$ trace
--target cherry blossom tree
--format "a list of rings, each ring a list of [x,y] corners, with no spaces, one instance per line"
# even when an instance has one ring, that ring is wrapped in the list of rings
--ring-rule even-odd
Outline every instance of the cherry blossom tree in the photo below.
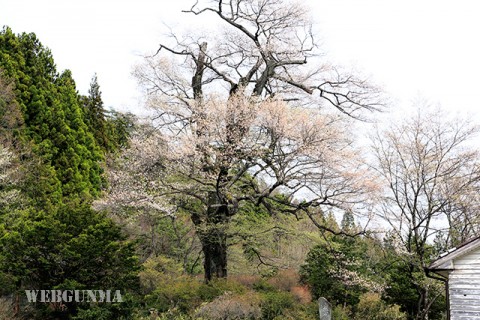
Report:
[[[369,192],[375,189],[375,184],[367,178],[367,174],[346,133],[346,120],[333,115],[327,115],[316,109],[289,106],[286,102],[276,99],[256,100],[243,96],[236,96],[226,100],[213,98],[193,106],[187,126],[157,130],[150,126],[145,126],[132,137],[131,146],[118,160],[118,169],[110,172],[111,191],[106,201],[113,205],[123,204],[156,211],[165,217],[174,216],[178,210],[188,211],[200,239],[205,260],[205,276],[207,280],[213,277],[225,277],[227,273],[227,250],[228,230],[230,219],[241,211],[243,204],[250,203],[261,206],[273,213],[282,211],[297,215],[303,213],[309,215],[319,228],[335,232],[315,219],[311,209],[329,207],[355,211],[358,204],[368,202],[366,198]]]
[[[4,210],[12,206],[20,200],[20,195],[19,190],[15,188],[18,179],[15,174],[15,169],[13,164],[14,156],[12,152],[11,152],[0,144],[0,214],[5,212]]]
[[[18,165],[16,162],[16,155],[11,151],[14,149],[16,140],[13,133],[17,129],[21,126],[22,120],[18,106],[14,102],[13,85],[4,79],[2,70],[0,70],[0,214],[6,212],[6,210],[14,207],[20,200],[20,193],[18,189],[19,178],[18,169]]]
[[[385,187],[379,213],[391,227],[391,232],[399,242],[399,247],[408,259],[409,269],[413,283],[418,292],[418,308],[416,319],[427,319],[432,304],[438,296],[439,292],[429,292],[431,286],[426,278],[424,269],[428,266],[432,255],[432,241],[443,233],[446,247],[455,246],[472,237],[478,235],[479,225],[478,209],[480,204],[478,196],[480,189],[480,160],[478,151],[471,145],[478,132],[479,128],[465,119],[451,117],[440,110],[428,110],[428,106],[422,106],[417,114],[378,133],[373,139],[373,148],[375,159],[375,167],[379,176],[378,182]]]
[[[157,112],[154,121],[165,145],[157,151],[165,157],[162,166],[165,177],[154,181],[162,191],[155,194],[166,200],[159,207],[169,213],[171,205],[189,210],[203,247],[205,278],[227,277],[227,227],[231,217],[238,213],[243,203],[249,201],[273,211],[280,209],[292,213],[309,212],[309,208],[324,206],[346,207],[356,204],[360,195],[368,189],[361,164],[356,162],[357,157],[345,130],[347,126],[337,114],[326,109],[328,105],[352,117],[361,117],[363,111],[377,111],[382,105],[379,90],[351,73],[344,74],[330,64],[318,63],[320,58],[307,11],[297,3],[291,3],[281,0],[217,0],[203,6],[198,2],[185,13],[215,17],[225,25],[223,32],[216,34],[214,38],[171,35],[172,44],[161,44],[157,53],[136,68],[134,74],[145,91],[147,104]],[[318,64],[307,68],[309,61]]]

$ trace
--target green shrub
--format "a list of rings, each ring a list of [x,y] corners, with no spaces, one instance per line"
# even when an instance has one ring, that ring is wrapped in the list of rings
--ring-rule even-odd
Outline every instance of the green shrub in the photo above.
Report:
[[[112,314],[109,310],[104,308],[100,308],[96,306],[94,306],[88,309],[83,309],[79,310],[78,314],[71,319],[75,320],[107,320],[112,319],[113,315]]]
[[[207,284],[202,284],[198,289],[198,294],[199,298],[203,301],[211,301],[227,292],[239,294],[242,294],[246,292],[246,288],[242,285],[235,281],[224,279],[216,279]]]
[[[195,320],[203,320],[203,319],[190,316],[191,315],[184,314],[177,311],[170,311],[159,315],[155,320]],[[146,320],[151,320],[152,318],[150,317],[148,318],[144,319]]]
[[[260,281],[260,276],[256,275],[244,274],[239,274],[237,275],[229,276],[229,279],[235,281],[240,284],[247,288],[252,289],[254,288],[254,285]]]
[[[262,294],[263,301],[261,306],[262,310],[262,320],[272,320],[278,316],[282,316],[285,310],[292,308],[294,306],[295,300],[291,293],[285,292],[266,292]]]
[[[351,312],[350,308],[341,306],[342,305],[336,305],[332,310],[332,320],[350,320],[352,319]],[[362,320],[371,320],[367,318],[365,319]]]
[[[176,308],[182,312],[188,313],[187,312],[199,306],[202,301],[198,295],[198,291],[202,284],[195,278],[188,276],[181,276],[174,280],[159,284],[159,287],[150,294],[146,295],[145,298],[147,309],[152,308],[156,309],[160,312],[165,312],[171,309]]]
[[[260,279],[259,281],[253,284],[253,288],[255,291],[262,292],[275,292],[276,290],[273,285],[267,282],[268,281],[264,279]]]
[[[378,320],[404,320],[408,318],[404,313],[400,311],[400,307],[397,305],[390,306],[385,303],[378,294],[374,293],[366,293],[361,296],[356,309],[355,319],[361,320],[365,319]]]
[[[319,315],[318,306],[316,302],[305,304],[296,304],[293,308],[285,310],[284,311],[283,315],[275,317],[275,320],[313,320],[318,320]]]
[[[215,300],[200,307],[196,313],[196,317],[200,317],[211,320],[238,320],[242,319],[249,320],[260,319],[262,312],[260,306],[261,300],[258,293],[252,292],[241,295],[228,292],[217,298]]]
[[[155,257],[150,258],[145,261],[142,266],[143,268],[139,275],[141,286],[144,293],[148,294],[154,291],[157,287],[162,286],[173,281],[182,274],[182,268],[181,264],[166,256],[159,255]]]
[[[208,319],[204,319],[195,317],[195,318],[189,315],[179,312],[176,310],[172,310],[165,313],[158,314],[157,310],[152,310],[150,314],[148,316],[146,315],[138,315],[133,318],[133,320],[206,320]]]

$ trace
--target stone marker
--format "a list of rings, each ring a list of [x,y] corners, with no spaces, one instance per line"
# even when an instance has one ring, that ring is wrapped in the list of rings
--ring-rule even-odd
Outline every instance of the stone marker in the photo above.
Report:
[[[324,298],[322,297],[321,296],[318,300],[319,308],[319,312],[320,320],[331,320],[332,318],[332,312],[330,303]]]

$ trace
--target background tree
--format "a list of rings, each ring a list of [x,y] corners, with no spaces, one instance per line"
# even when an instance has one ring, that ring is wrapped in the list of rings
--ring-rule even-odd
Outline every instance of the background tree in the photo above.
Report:
[[[380,214],[391,227],[395,237],[401,244],[409,271],[409,276],[417,292],[416,319],[427,319],[431,307],[435,300],[441,293],[426,279],[424,269],[438,252],[433,251],[433,240],[438,232],[444,232],[448,237],[447,245],[453,246],[478,233],[477,196],[479,189],[480,171],[478,153],[470,144],[478,129],[467,121],[457,118],[451,119],[440,111],[436,110],[432,112],[419,112],[410,118],[379,133],[374,138],[373,149],[376,161],[375,167],[384,186],[384,194],[380,210]]]
[[[70,71],[57,73],[50,51],[41,44],[34,34],[15,35],[8,27],[0,31],[0,66],[3,70],[0,81],[0,274],[1,298],[16,296],[15,305],[17,310],[7,315],[29,318],[55,319],[76,316],[80,319],[119,318],[131,314],[131,305],[113,306],[95,306],[72,303],[57,309],[45,304],[30,305],[24,308],[20,302],[25,296],[24,289],[89,289],[94,288],[122,290],[128,299],[136,290],[138,265],[133,242],[127,240],[121,229],[103,213],[93,211],[90,207],[92,199],[99,194],[104,182],[102,164],[104,159],[91,132],[85,124],[78,94]]]
[[[15,210],[19,204],[21,197],[18,186],[19,180],[18,174],[15,173],[15,168],[16,166],[14,162],[15,158],[13,153],[4,147],[0,143],[0,216],[10,210]]]
[[[145,58],[145,63],[137,68],[135,75],[146,91],[148,104],[157,110],[156,125],[165,133],[172,133],[167,140],[174,141],[166,154],[179,155],[168,168],[184,185],[166,183],[171,191],[196,201],[199,210],[190,212],[203,246],[206,279],[227,276],[226,244],[225,227],[240,205],[247,200],[270,208],[275,190],[286,188],[289,210],[294,213],[312,206],[336,205],[330,196],[351,194],[361,189],[351,185],[337,169],[330,169],[340,164],[339,158],[346,145],[334,146],[335,117],[316,114],[321,107],[328,104],[349,115],[358,116],[358,110],[375,110],[380,106],[378,90],[350,74],[341,74],[337,69],[324,65],[306,69],[305,65],[316,56],[316,45],[305,10],[297,5],[279,0],[251,1],[219,1],[201,7],[198,3],[185,12],[198,15],[212,14],[226,24],[225,31],[209,44],[203,36],[196,39],[172,35],[173,45],[161,44],[156,56]],[[291,200],[301,189],[312,193],[312,200],[294,204]],[[255,180],[260,177],[268,177],[273,183],[263,189]],[[333,194],[331,187],[335,179],[338,190]],[[337,154],[330,158],[334,147]]]
[[[18,141],[24,128],[23,124],[24,124],[23,116],[19,107],[15,100],[14,85],[12,80],[8,81],[5,76],[3,69],[0,68],[0,139],[0,143],[5,147],[19,148],[19,144],[15,142]]]
[[[427,286],[427,291],[433,293],[441,293],[436,299],[432,299],[432,304],[429,310],[429,318],[437,319],[443,319],[446,315],[446,308],[445,289],[443,283],[429,279],[425,279],[423,271],[412,268],[412,254],[408,253],[400,241],[393,232],[387,232],[383,239],[382,250],[378,252],[378,261],[377,270],[379,270],[384,280],[385,288],[381,298],[389,304],[396,304],[400,306],[402,311],[407,315],[409,319],[415,319],[418,312],[418,301],[419,297],[418,290],[418,285],[419,281],[425,280],[422,285]]]
[[[119,112],[112,109],[106,111],[101,95],[100,85],[96,74],[92,78],[87,96],[81,96],[80,99],[83,109],[84,121],[93,135],[97,144],[105,154],[114,153],[120,149],[128,146],[128,139],[133,127],[136,117],[132,114]]]
[[[99,146],[104,150],[108,150],[109,142],[107,129],[106,112],[101,95],[100,86],[98,82],[97,75],[95,74],[92,79],[90,85],[89,91],[87,96],[81,98],[84,112],[85,116],[85,122],[89,129],[93,134],[98,146]]]
[[[17,36],[6,26],[0,33],[0,66],[4,71],[4,76],[13,82],[15,93],[15,102],[21,110],[25,124],[26,133],[24,137],[28,139],[35,154],[41,157],[45,165],[49,165],[55,174],[53,178],[63,186],[60,192],[64,195],[96,196],[103,185],[100,163],[103,159],[99,148],[84,122],[78,94],[70,71],[66,71],[61,74],[57,73],[51,52],[41,44],[34,34],[22,34]]]
[[[131,143],[132,149],[125,156],[125,161],[118,171],[111,173],[111,185],[110,202],[114,204],[136,205],[155,209],[164,215],[174,215],[178,208],[189,213],[202,243],[207,265],[206,278],[226,276],[227,258],[227,231],[231,218],[249,203],[262,207],[272,214],[279,211],[295,214],[311,214],[310,207],[326,206],[347,207],[351,209],[368,190],[368,180],[362,175],[364,171],[360,167],[338,120],[314,110],[290,107],[281,101],[275,100],[254,103],[243,97],[232,97],[227,103],[213,100],[207,104],[203,116],[205,136],[198,137],[196,121],[192,120],[192,125],[171,134],[147,131],[146,135],[133,139]],[[231,125],[244,128],[244,133],[232,135],[226,134]],[[299,192],[309,192],[309,201],[292,201]],[[205,152],[200,152],[194,147],[202,144]],[[271,183],[260,183],[260,178],[270,179]],[[228,139],[234,139],[238,141],[232,145]],[[328,230],[319,222],[318,226]],[[276,194],[280,189],[283,196]],[[222,250],[212,252],[206,250]]]
[[[108,151],[113,152],[120,150],[123,148],[127,148],[129,139],[134,129],[134,125],[136,121],[136,116],[128,112],[124,113],[113,110],[109,110],[107,113],[107,127],[109,143],[109,147]]]
[[[18,166],[16,156],[10,149],[19,145],[15,141],[15,136],[18,136],[22,127],[22,117],[18,105],[15,104],[12,84],[7,82],[3,77],[2,71],[0,68],[0,216],[9,210],[13,210],[17,205],[21,197],[18,184],[20,179],[20,175],[17,170]]]
[[[0,257],[0,274],[5,276],[0,279],[4,293],[15,293],[25,300],[24,290],[59,289],[65,290],[98,288],[113,290],[120,290],[125,297],[135,293],[138,286],[136,274],[138,269],[134,243],[127,240],[120,229],[102,213],[95,212],[87,207],[81,206],[75,208],[64,206],[53,212],[39,211],[31,208],[18,212],[8,212],[0,218],[0,246],[2,250]],[[30,317],[40,317],[46,319],[76,315],[82,309],[88,309],[90,305],[72,302],[57,310],[51,308],[47,304],[39,303]],[[121,315],[128,314],[133,310],[117,310],[116,319]],[[110,307],[104,304],[105,312],[109,312]]]
[[[322,241],[309,252],[300,270],[302,281],[312,287],[312,293],[315,298],[324,297],[334,305],[347,306],[352,309],[358,304],[360,296],[365,292],[382,293],[384,285],[380,276],[377,280],[375,273],[375,266],[377,251],[379,247],[377,239],[372,238],[347,236],[356,229],[351,213],[345,213],[343,221],[348,221],[345,227],[340,228],[333,217],[326,217],[325,224],[330,224],[332,229],[346,232],[342,234],[329,234],[324,232]]]

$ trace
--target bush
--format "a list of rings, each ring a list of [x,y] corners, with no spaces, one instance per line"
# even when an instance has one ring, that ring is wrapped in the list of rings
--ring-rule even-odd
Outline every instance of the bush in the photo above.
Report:
[[[319,315],[318,312],[318,303],[309,303],[302,305],[297,305],[292,309],[288,309],[284,311],[283,315],[275,317],[275,320],[312,320],[318,320]]]
[[[145,300],[147,308],[152,308],[156,309],[160,312],[165,312],[171,309],[176,308],[183,312],[187,313],[190,310],[199,306],[202,301],[198,295],[198,291],[202,284],[194,278],[189,276],[181,276],[174,280],[161,283],[159,283],[159,287],[150,294],[145,296]]]
[[[276,292],[276,289],[264,279],[261,279],[253,285],[253,289],[256,291],[261,292],[266,292],[264,293],[271,292]]]
[[[200,305],[201,301],[198,296],[197,292],[201,285],[200,281],[190,276],[181,275],[182,270],[181,265],[170,258],[163,256],[159,256],[151,258],[144,262],[142,270],[139,275],[143,292],[145,295],[144,299],[147,310],[154,309],[162,313],[174,308],[178,308],[182,311],[186,311],[193,307]]]
[[[107,309],[96,307],[98,306],[93,306],[92,308],[79,310],[78,314],[71,319],[76,320],[106,320],[111,319],[113,318],[113,314]]]
[[[400,307],[397,305],[389,306],[382,300],[378,294],[374,293],[366,293],[361,296],[356,309],[355,319],[361,320],[365,319],[378,320],[403,320],[408,318],[404,313],[400,311]]]
[[[139,274],[140,282],[142,289],[145,294],[148,294],[154,291],[158,286],[162,286],[167,283],[170,283],[174,279],[181,276],[182,272],[182,268],[181,264],[166,256],[159,255],[148,259],[143,263],[143,269]]]
[[[342,305],[336,305],[332,310],[332,319],[335,320],[350,320],[352,319],[351,312],[350,308],[341,306]],[[365,319],[361,319],[364,320],[372,320],[367,318]]]
[[[240,274],[238,275],[229,276],[229,279],[234,281],[242,285],[247,288],[252,289],[254,288],[255,284],[259,282],[260,280],[260,276],[256,275]]]
[[[203,301],[211,301],[227,292],[230,293],[242,294],[246,292],[246,288],[241,284],[235,281],[224,279],[213,279],[210,283],[206,284],[202,284],[198,289],[198,294],[199,298]]]
[[[190,316],[186,314],[181,313],[176,310],[172,310],[165,313],[161,314],[157,317],[152,317],[144,318],[144,320],[153,320],[151,319],[158,320],[203,320],[203,319]]]
[[[295,286],[290,289],[290,291],[295,298],[297,302],[301,303],[302,304],[307,304],[311,302],[312,300],[312,296],[310,291],[308,287],[306,286]]]
[[[209,302],[222,295],[227,292],[238,294],[242,294],[246,292],[246,288],[237,282],[225,279],[217,279],[205,284],[198,279],[194,277],[186,275],[179,275],[177,272],[178,268],[171,260],[163,258],[156,258],[155,262],[149,261],[145,264],[145,269],[141,274],[142,285],[146,293],[145,300],[147,309],[153,308],[162,313],[175,309],[182,313],[189,313],[198,307],[204,302]]]
[[[294,298],[292,294],[287,292],[264,292],[262,301],[263,300],[261,308],[262,310],[262,319],[267,320],[272,320],[278,316],[282,316],[285,310],[294,307]]]
[[[282,270],[278,271],[275,275],[268,279],[267,281],[271,286],[280,291],[291,291],[292,288],[298,285],[300,278],[298,272],[294,270],[290,269],[285,269],[287,270]]]
[[[261,299],[257,293],[252,292],[242,295],[235,294],[228,292],[217,298],[211,302],[200,307],[196,313],[196,317],[199,317],[212,320],[222,320],[259,319],[262,314],[262,310],[260,306]]]
[[[208,320],[206,319],[205,319],[193,317],[189,315],[181,313],[175,310],[160,314],[155,310],[151,310],[153,311],[147,316],[143,315],[137,315],[132,319],[135,320]]]

